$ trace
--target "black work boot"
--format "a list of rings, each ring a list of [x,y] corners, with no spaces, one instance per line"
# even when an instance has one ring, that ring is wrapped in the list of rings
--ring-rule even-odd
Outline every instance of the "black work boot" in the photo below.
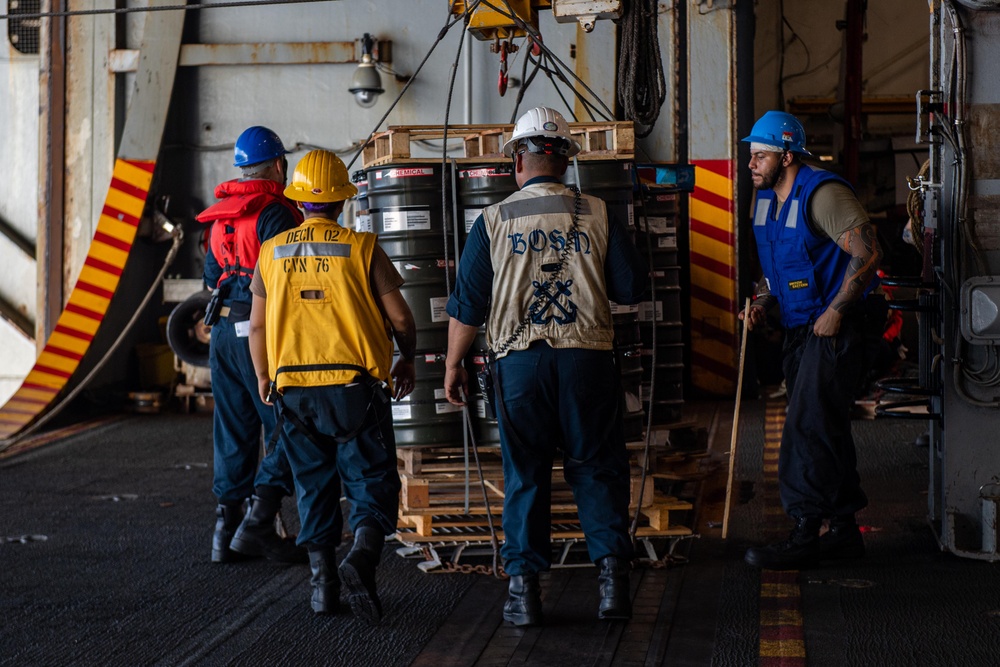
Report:
[[[243,518],[243,508],[242,503],[236,504],[229,504],[219,503],[216,509],[217,519],[213,535],[212,558],[212,563],[225,563],[240,560],[240,554],[230,551],[230,545],[234,535]]]
[[[322,548],[308,553],[312,575],[311,580],[311,607],[316,614],[336,614],[339,609],[340,581],[336,567],[336,557],[335,550],[331,548]]]
[[[252,497],[250,510],[237,529],[230,545],[231,549],[246,556],[258,557],[263,556],[270,560],[285,563],[305,563],[308,559],[305,549],[295,545],[294,540],[280,537],[275,528],[275,519],[280,507],[280,503],[256,495]]]
[[[367,525],[362,525],[356,530],[354,544],[340,566],[339,571],[351,609],[355,615],[371,624],[375,624],[381,619],[382,611],[381,603],[376,590],[376,569],[379,563],[384,542],[384,535],[382,529]]]
[[[865,554],[865,547],[862,535],[853,515],[835,516],[830,520],[828,531],[819,537],[819,544],[820,558],[824,560],[863,558]]]
[[[537,572],[520,575],[511,575],[509,585],[509,596],[504,606],[503,615],[504,620],[516,626],[533,626],[542,624],[542,607],[540,595],[540,586]]]
[[[611,620],[631,618],[631,611],[629,574],[630,562],[614,556],[609,556],[597,561],[599,572],[598,577],[600,600],[598,618]]]
[[[818,534],[822,521],[817,517],[798,517],[788,539],[772,544],[760,547],[752,547],[746,552],[745,561],[752,566],[773,570],[793,570],[812,565],[820,560],[821,548]]]

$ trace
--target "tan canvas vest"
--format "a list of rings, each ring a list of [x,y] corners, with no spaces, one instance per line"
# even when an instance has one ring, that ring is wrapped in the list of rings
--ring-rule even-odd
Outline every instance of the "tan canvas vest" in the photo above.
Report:
[[[604,274],[604,265],[608,242],[608,221],[604,202],[596,197],[581,194],[577,234],[571,236],[575,198],[572,190],[558,183],[536,183],[528,186],[499,203],[484,209],[483,216],[490,244],[494,274],[491,311],[487,321],[487,342],[499,358],[509,351],[526,349],[532,342],[541,340],[556,348],[612,349],[613,327]],[[535,302],[539,304],[532,320],[522,327],[521,323]],[[549,279],[564,255],[563,267],[554,281]]]

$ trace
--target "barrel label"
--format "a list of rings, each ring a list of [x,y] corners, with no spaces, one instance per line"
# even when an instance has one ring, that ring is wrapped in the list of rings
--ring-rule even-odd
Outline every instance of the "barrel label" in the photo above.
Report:
[[[675,233],[675,228],[674,219],[660,216],[648,216],[640,220],[640,225],[641,231],[647,231],[647,225],[649,233],[664,234]]]
[[[462,411],[462,407],[454,405],[448,402],[436,402],[435,405],[435,410],[436,414],[444,414],[458,412]]]
[[[675,234],[669,234],[659,237],[657,240],[657,247],[662,249],[663,248],[677,249],[677,238]]]
[[[394,168],[392,169],[376,171],[376,180],[387,179],[420,177],[429,176],[433,176],[434,172],[433,168]]]
[[[616,304],[616,303],[609,301],[612,316],[613,315],[638,314],[639,310],[639,306],[637,304],[627,305]]]
[[[392,402],[391,408],[392,418],[395,420],[399,419],[406,420],[411,419],[411,406],[407,404],[403,404]]]
[[[431,230],[431,223],[430,208],[425,209],[395,210],[387,210],[383,212],[383,228],[385,232],[404,232],[418,230]]]
[[[436,297],[430,299],[431,318],[432,322],[449,322],[449,316],[446,311],[446,307],[448,299],[447,297]]]
[[[654,320],[654,310],[655,312],[655,321],[663,321],[663,301],[656,301],[654,305],[654,302],[646,301],[639,304],[639,310],[638,317],[639,321],[647,322]]]
[[[627,206],[627,227],[630,229],[634,228],[634,204],[630,201]]]
[[[482,212],[484,208],[467,208],[464,213],[465,223],[465,230],[467,234],[469,233],[476,220]]]
[[[360,232],[374,232],[374,228],[371,214],[365,213],[363,214],[357,214],[355,221],[355,229]]]
[[[510,167],[506,166],[500,167],[494,167],[465,170],[459,171],[459,178],[475,178],[498,177],[508,177],[512,175]]]

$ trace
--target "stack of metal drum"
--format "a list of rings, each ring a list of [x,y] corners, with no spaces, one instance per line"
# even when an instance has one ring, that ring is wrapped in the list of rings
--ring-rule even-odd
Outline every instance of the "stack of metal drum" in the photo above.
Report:
[[[454,445],[463,443],[463,413],[446,401],[443,390],[448,320],[445,306],[455,280],[455,260],[459,261],[467,234],[482,210],[518,190],[511,165],[506,163],[467,164],[409,161],[367,168],[353,177],[360,190],[356,199],[355,226],[360,230],[378,233],[379,242],[406,281],[400,292],[413,312],[417,328],[416,388],[410,396],[392,405],[397,445]],[[612,306],[625,401],[625,429],[629,440],[641,439],[645,425],[644,398],[652,371],[643,362],[657,358],[657,376],[664,363],[676,379],[682,375],[672,364],[682,362],[679,350],[666,341],[680,342],[680,296],[676,273],[676,242],[672,254],[657,258],[658,284],[673,280],[674,288],[660,287],[656,298],[663,317],[657,317],[657,351],[664,349],[664,357],[648,353],[645,329],[652,329],[652,322],[639,326],[642,313],[653,306]],[[644,238],[659,243],[660,234],[636,234],[633,194],[633,163],[613,160],[571,163],[564,182],[580,186],[583,192],[605,199],[612,222],[625,226],[640,244]],[[478,443],[493,444],[500,442],[496,421],[488,418],[473,375],[485,361],[486,347],[485,334],[481,331],[465,364],[470,374],[470,411]],[[671,380],[662,385],[658,376],[653,406],[676,405],[678,391],[659,393]]]
[[[582,192],[604,199],[611,223],[625,227],[633,241],[635,241],[633,182],[634,167],[631,161],[581,161],[570,165],[564,180],[569,185],[579,187]],[[642,439],[645,426],[644,410],[641,402],[642,362],[640,329],[638,320],[639,308],[635,306],[625,306],[612,303],[612,310],[615,332],[616,355],[621,375],[624,405],[624,423],[626,440],[633,441]]]
[[[642,304],[639,315],[642,347],[642,404],[654,425],[667,424],[681,420],[684,399],[684,346],[681,303],[682,294],[678,244],[679,192],[670,188],[659,188],[642,184],[636,202],[637,248],[650,263],[654,293],[649,301]]]
[[[392,404],[396,441],[399,446],[422,444],[451,444],[463,442],[463,418],[461,410],[447,401],[443,391],[447,342],[448,316],[445,309],[450,289],[454,283],[455,265],[448,244],[452,234],[444,225],[442,166],[428,163],[381,166],[368,169],[366,195],[372,230],[379,236],[379,242],[405,281],[401,291],[414,316],[417,334],[416,374],[418,381],[413,392],[403,400]]]

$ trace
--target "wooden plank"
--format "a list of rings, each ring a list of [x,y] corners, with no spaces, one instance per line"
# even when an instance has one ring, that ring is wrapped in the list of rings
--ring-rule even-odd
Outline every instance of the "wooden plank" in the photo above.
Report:
[[[670,526],[669,516],[671,511],[681,511],[693,509],[692,503],[674,500],[666,502],[658,502],[649,506],[640,508],[641,514],[646,517],[649,522],[650,527],[660,530],[667,530]]]
[[[408,474],[401,474],[400,478],[402,486],[401,489],[401,504],[407,509],[426,508],[430,507],[430,503],[429,484],[427,480],[415,477]]]
[[[462,141],[463,156],[454,158],[458,163],[503,163],[510,160],[501,153],[503,143],[513,130],[513,125],[455,125],[447,127],[416,125],[412,126],[392,126],[374,136],[362,151],[364,168],[395,164],[427,163],[434,160],[427,158],[413,158],[411,143],[415,141],[458,139]],[[634,155],[634,127],[630,121],[618,121],[607,123],[569,123],[570,131],[581,143],[582,150],[576,159],[585,160],[608,159],[631,159]]]

